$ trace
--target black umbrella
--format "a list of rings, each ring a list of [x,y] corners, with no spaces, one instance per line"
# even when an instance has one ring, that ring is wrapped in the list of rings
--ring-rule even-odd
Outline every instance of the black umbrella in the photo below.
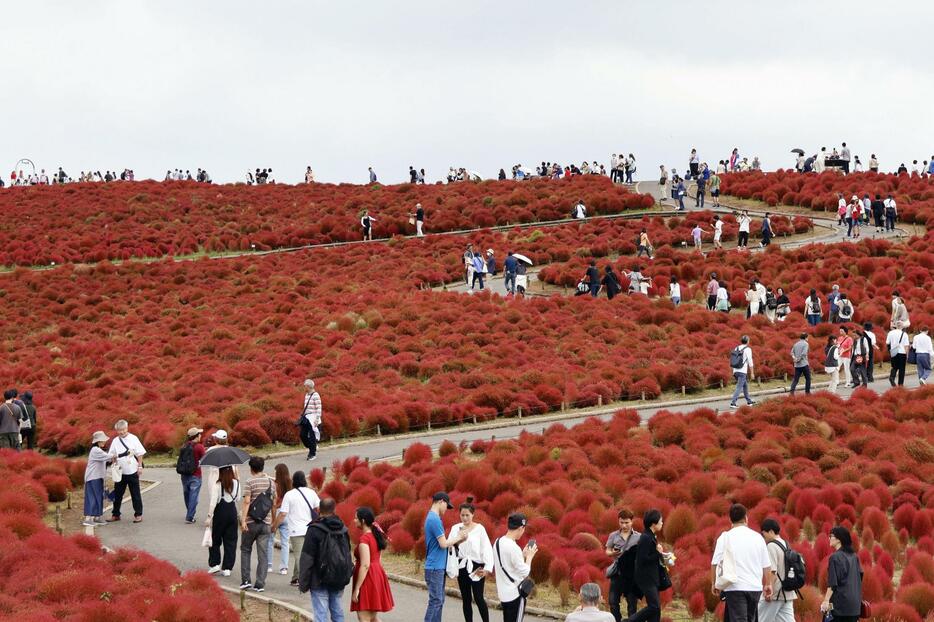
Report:
[[[799,148],[795,148],[791,150],[792,153],[796,153],[803,156],[805,152],[804,151],[804,150]]]
[[[238,448],[227,446],[217,446],[208,450],[200,462],[200,466],[211,466],[219,468],[229,466],[241,465],[249,461],[250,457],[246,452]]]

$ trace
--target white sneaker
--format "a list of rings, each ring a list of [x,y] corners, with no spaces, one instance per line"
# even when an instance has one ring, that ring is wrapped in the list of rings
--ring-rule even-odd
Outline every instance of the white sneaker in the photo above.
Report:
[[[229,570],[224,570],[221,572],[222,576],[228,577],[231,575],[231,571]]]
[[[85,520],[82,523],[83,526],[89,526],[93,527],[97,525],[97,523],[90,521]]]
[[[279,572],[280,575],[284,575],[288,574],[288,570],[283,568],[284,569],[280,569]]]
[[[208,570],[209,575],[210,574],[214,574],[218,573],[221,569],[221,565],[217,565],[212,567],[211,566]]]

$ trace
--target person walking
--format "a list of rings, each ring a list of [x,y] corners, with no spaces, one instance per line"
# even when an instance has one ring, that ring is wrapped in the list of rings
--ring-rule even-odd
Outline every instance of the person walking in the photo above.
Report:
[[[669,174],[664,164],[659,166],[660,172],[659,182],[660,196],[660,200],[664,200],[668,195],[669,191],[668,187],[669,179]]]
[[[896,386],[896,376],[898,386],[903,386],[906,367],[907,355],[909,348],[909,339],[907,333],[903,330],[899,328],[892,328],[888,333],[886,337],[886,344],[890,357],[890,362],[891,368],[889,376],[889,381],[891,386]]]
[[[728,511],[732,527],[718,537],[711,563],[711,580],[713,593],[719,597],[723,594],[726,606],[725,618],[732,622],[756,622],[760,595],[769,601],[772,597],[771,560],[763,536],[747,527],[747,510],[742,504],[734,503]]]
[[[915,354],[919,385],[925,385],[931,374],[932,368],[932,359],[934,359],[934,347],[927,326],[921,326],[918,333],[912,338],[912,348]]]
[[[566,616],[565,622],[618,622],[618,619],[609,613],[600,611],[599,606],[601,599],[601,591],[598,583],[584,583],[580,589],[580,606],[575,610]]]
[[[672,302],[676,307],[680,305],[681,301],[681,287],[677,277],[672,275],[669,287],[670,298]]]
[[[871,203],[871,211],[873,218],[876,233],[882,233],[884,230],[885,202],[881,198],[881,194],[876,194],[874,199]]]
[[[524,535],[527,522],[526,515],[519,513],[513,513],[507,519],[507,533],[494,542],[494,566],[497,594],[501,604],[504,622],[521,622],[524,616],[527,593],[520,592],[520,587],[531,572],[531,563],[538,549],[535,540],[530,540],[524,549],[520,549],[518,542]]]
[[[855,308],[853,302],[848,298],[847,294],[843,293],[840,296],[838,303],[838,313],[837,320],[841,323],[847,323],[852,321],[855,313]]]
[[[659,591],[663,548],[657,541],[657,534],[662,530],[663,520],[661,512],[656,509],[649,509],[643,516],[644,531],[640,534],[635,553],[633,571],[634,582],[638,591],[642,594],[646,602],[646,606],[628,618],[628,622],[659,622],[661,618],[661,607]]]
[[[7,389],[4,393],[4,401],[0,406],[0,448],[10,448],[19,451],[21,446],[20,443],[20,422],[22,419],[22,413],[18,405],[14,403],[14,399],[15,395],[12,389]]]
[[[320,515],[308,528],[301,551],[300,558],[299,591],[310,593],[314,622],[344,622],[344,614],[342,604],[343,590],[350,582],[354,574],[349,533],[345,524],[335,513],[336,503],[334,499],[322,498],[319,505]]]
[[[364,209],[360,218],[360,222],[362,229],[362,239],[365,241],[372,241],[372,223],[376,222],[376,219],[369,214],[368,210]]]
[[[457,582],[461,595],[464,618],[465,622],[473,622],[473,605],[475,603],[482,622],[489,622],[489,611],[484,595],[485,577],[491,575],[494,566],[492,545],[484,526],[474,521],[476,511],[472,497],[467,497],[467,501],[459,506],[461,522],[453,525],[448,537],[449,541],[457,540],[462,532],[467,532],[467,539],[454,547],[458,567]]]
[[[182,487],[183,498],[186,509],[186,523],[193,524],[202,485],[202,472],[199,464],[206,452],[205,448],[201,442],[203,429],[192,427],[187,432],[187,440],[180,450],[176,470],[180,474]]]
[[[694,247],[697,251],[702,251],[702,235],[704,231],[698,222],[692,230],[692,236]]]
[[[821,322],[822,316],[822,308],[820,298],[815,289],[811,288],[809,296],[805,299],[805,317],[809,325],[816,326]]]
[[[28,450],[35,450],[37,439],[37,410],[33,402],[33,394],[29,391],[25,391],[22,397],[22,407],[25,411],[21,420],[20,427],[21,444]]]
[[[610,580],[608,599],[609,608],[615,622],[619,622],[623,619],[621,611],[621,600],[625,599],[627,607],[627,618],[631,618],[635,614],[639,598],[639,594],[636,588],[634,580],[634,567],[636,551],[641,534],[633,529],[633,512],[626,508],[619,510],[618,517],[619,529],[610,534],[605,545],[605,554],[613,560],[607,571],[607,575]]]
[[[744,334],[741,338],[741,343],[731,353],[730,358],[731,370],[736,382],[736,386],[732,395],[730,406],[732,408],[737,408],[737,400],[741,392],[748,405],[752,406],[756,403],[750,396],[748,390],[748,378],[753,377],[754,369],[753,354],[752,349],[749,345],[749,336]]]
[[[702,175],[696,178],[696,188],[695,207],[698,208],[703,209],[705,205],[706,187],[707,181]]]
[[[748,213],[745,209],[737,219],[738,223],[738,233],[737,248],[740,249],[740,248],[744,249],[748,247],[748,243],[751,223],[751,219]]]
[[[92,436],[90,449],[84,475],[84,526],[99,526],[107,523],[103,518],[104,488],[104,479],[106,475],[106,468],[112,457],[102,448],[109,439],[103,431],[96,431]]]
[[[839,369],[841,365],[839,354],[839,349],[837,345],[837,339],[834,335],[829,335],[824,350],[825,357],[824,368],[825,372],[830,376],[830,380],[828,389],[831,393],[835,393],[839,382]]]
[[[479,252],[474,252],[472,260],[473,270],[473,277],[470,288],[472,291],[475,285],[479,282],[479,289],[481,292],[484,288],[484,276],[486,273],[486,265],[482,257]]]
[[[424,231],[425,211],[421,203],[417,203],[414,215],[416,228],[416,237],[424,237]]]
[[[832,612],[833,622],[858,622],[861,616],[862,588],[862,580],[863,572],[858,558],[853,547],[851,534],[845,527],[836,526],[831,529],[829,538],[830,544],[834,551],[828,559],[827,588],[820,606],[821,613]]]
[[[845,387],[851,387],[853,383],[851,371],[851,361],[854,342],[852,337],[849,334],[849,328],[846,326],[841,326],[836,339],[837,353],[837,358],[844,371]]]
[[[371,165],[369,168],[368,166],[368,173],[369,183],[372,184],[377,183],[378,179],[376,174]]]
[[[315,381],[309,378],[304,381],[305,394],[302,414],[299,419],[300,437],[303,444],[308,450],[306,460],[312,461],[317,459],[317,447],[321,434],[320,429],[322,421],[322,405],[320,396],[316,390]]]
[[[745,295],[745,297],[747,304],[747,309],[746,318],[748,319],[759,314],[760,306],[760,297],[755,282],[751,281]]]
[[[827,300],[829,307],[829,323],[840,323],[839,314],[840,307],[839,304],[841,297],[840,288],[838,284],[834,284],[832,287],[832,291],[830,295],[828,295]]]
[[[761,523],[761,535],[765,541],[771,564],[770,571],[773,597],[769,598],[762,597],[758,604],[758,622],[794,622],[794,601],[797,597],[796,591],[787,591],[782,589],[782,578],[786,576],[785,553],[789,545],[780,536],[780,526],[777,520],[768,517]]]
[[[357,612],[360,622],[379,622],[379,613],[391,611],[395,606],[389,582],[380,560],[381,552],[387,545],[387,539],[381,528],[375,522],[375,515],[370,507],[359,507],[355,514],[355,523],[361,534],[356,550],[356,562],[353,574],[353,583],[351,601],[351,612]]]
[[[858,329],[855,331],[856,337],[854,340],[851,364],[852,369],[851,374],[853,378],[854,387],[860,385],[865,387],[868,386],[868,361],[871,350],[871,345],[869,339],[864,331]]]
[[[794,395],[800,378],[804,375],[805,381],[805,394],[809,396],[811,387],[811,372],[808,359],[809,353],[809,345],[807,340],[808,334],[803,332],[799,335],[799,339],[792,347],[791,352],[791,356],[794,368],[794,374],[790,389],[790,394]]]
[[[616,274],[610,264],[605,267],[605,275],[601,282],[601,289],[605,289],[608,300],[611,300],[622,291],[622,287]]]
[[[112,515],[106,522],[118,522],[121,518],[121,509],[123,497],[128,487],[130,492],[134,516],[133,523],[140,523],[143,519],[143,505],[140,488],[139,479],[140,473],[143,467],[143,457],[146,451],[139,439],[128,431],[128,424],[126,420],[118,420],[114,426],[117,436],[112,440],[109,450],[109,455],[114,458],[119,468],[121,475],[120,481],[114,482]]]
[[[884,232],[894,232],[895,228],[895,224],[897,217],[897,207],[896,202],[892,194],[890,193],[884,202]]]
[[[585,278],[588,285],[591,296],[596,298],[599,292],[600,286],[600,276],[598,268],[596,266],[596,260],[591,259],[588,267],[585,272]]]
[[[678,211],[685,211],[684,200],[683,200],[686,193],[684,182],[681,178],[676,176],[673,181],[673,186],[676,182],[674,193],[679,205]]]
[[[719,281],[716,296],[716,310],[722,312],[729,313],[731,309],[728,290],[724,281]]]
[[[773,235],[770,216],[770,212],[766,212],[761,224],[761,241],[760,246],[764,248],[769,246]]]
[[[210,498],[205,526],[211,529],[211,543],[208,553],[208,571],[211,575],[220,572],[223,576],[229,576],[235,564],[239,526],[238,507],[242,492],[236,469],[231,466],[225,466],[218,469],[214,481],[209,480]],[[220,557],[223,546],[223,559]]]
[[[721,243],[723,228],[723,222],[720,218],[719,215],[715,215],[713,224],[714,230],[714,235],[713,244],[715,249],[722,249],[722,241]]]
[[[243,500],[240,522],[242,534],[240,547],[241,559],[241,590],[251,589],[263,593],[268,571],[268,540],[271,536],[272,510],[276,502],[276,490],[275,481],[264,473],[265,459],[259,456],[252,456],[249,460],[250,476],[243,488]],[[256,545],[257,561],[255,582],[251,580],[251,557],[254,544]]]
[[[713,199],[713,208],[720,208],[719,198],[720,194],[721,178],[715,171],[710,177],[708,182],[709,186],[710,194]]]
[[[440,622],[445,598],[445,573],[447,565],[447,549],[458,545],[466,540],[470,533],[471,529],[460,529],[456,538],[446,538],[441,517],[445,510],[453,509],[449,495],[441,490],[433,495],[431,505],[425,519],[424,526],[426,553],[424,569],[425,579],[429,597],[426,612],[424,618],[425,622]]]
[[[706,288],[707,302],[707,310],[712,311],[716,309],[717,293],[719,287],[719,283],[717,279],[717,272],[712,272]]]
[[[518,261],[514,256],[512,250],[508,251],[506,259],[504,261],[504,287],[507,293],[515,295],[517,269],[518,265]]]
[[[283,541],[282,556],[283,561],[288,560],[288,564],[292,569],[292,573],[290,585],[295,586],[299,585],[301,555],[309,526],[317,517],[320,501],[315,491],[308,487],[305,474],[299,470],[292,474],[291,489],[286,492],[283,497],[273,525],[273,532],[284,523],[287,527],[287,539]]]
[[[652,246],[646,228],[642,228],[639,238],[637,257],[641,257],[644,253],[648,256],[649,260],[653,260]]]
[[[274,473],[274,478],[276,489],[276,500],[272,509],[272,523],[270,529],[270,536],[267,542],[267,572],[273,572],[274,562],[275,537],[278,531],[280,556],[279,575],[286,575],[290,566],[291,543],[290,538],[291,534],[289,526],[283,516],[281,520],[279,515],[285,495],[292,489],[292,477],[286,464],[280,463],[275,466]],[[311,521],[310,517],[307,522]]]

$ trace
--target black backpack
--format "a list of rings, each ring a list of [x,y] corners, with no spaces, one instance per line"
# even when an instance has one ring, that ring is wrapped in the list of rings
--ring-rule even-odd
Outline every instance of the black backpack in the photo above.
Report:
[[[251,499],[247,514],[256,523],[263,523],[271,511],[273,506],[272,493],[273,482],[270,478],[268,489]]]
[[[334,590],[342,589],[349,584],[353,575],[354,565],[352,560],[347,529],[343,525],[339,531],[332,531],[321,523],[316,522],[311,526],[319,528],[325,533],[318,552],[317,567],[317,575],[322,586]]]
[[[744,356],[743,354],[746,346],[738,346],[732,350],[730,354],[730,364],[732,369],[741,369],[744,364]]]
[[[776,540],[771,541],[782,549],[784,556],[784,575],[780,579],[783,591],[795,592],[801,589],[805,583],[805,563],[803,558],[799,553]]]
[[[190,476],[194,474],[197,468],[197,464],[195,459],[193,446],[191,442],[186,442],[180,450],[176,466],[176,472],[181,475]]]

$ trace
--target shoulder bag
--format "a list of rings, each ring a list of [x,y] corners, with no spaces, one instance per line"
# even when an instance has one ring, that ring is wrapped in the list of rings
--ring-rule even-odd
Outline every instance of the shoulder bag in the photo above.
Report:
[[[110,468],[112,481],[115,483],[122,481],[122,469],[119,463],[119,459],[129,454],[129,449],[123,440],[119,436],[115,439],[122,444],[125,450],[125,451],[122,457],[119,453]]]
[[[724,544],[723,557],[716,568],[715,588],[722,591],[734,583],[738,580],[734,555],[729,541],[728,532],[724,536]]]
[[[499,546],[500,538],[497,538],[495,545],[496,555],[500,562],[500,566],[506,579],[512,583],[516,584],[517,589],[521,598],[527,599],[534,589],[535,587],[535,582],[528,577],[517,583],[507,572],[502,562]]]

